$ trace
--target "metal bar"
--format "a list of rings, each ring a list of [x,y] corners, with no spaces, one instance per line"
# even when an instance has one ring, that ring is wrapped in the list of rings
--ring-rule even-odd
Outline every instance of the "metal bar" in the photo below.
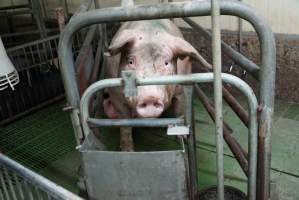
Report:
[[[225,100],[230,106],[237,115],[241,120],[244,124],[244,125],[248,127],[249,125],[249,118],[248,114],[235,98],[233,96],[225,87],[222,88],[223,96]]]
[[[73,15],[74,16],[76,16],[85,12],[89,10],[92,4],[93,0],[85,0],[85,2],[83,2],[75,12]],[[72,17],[71,20],[73,19]]]
[[[22,48],[23,48],[35,45],[46,42],[47,41],[57,39],[59,38],[59,34],[57,35],[49,36],[49,37],[33,41],[34,42],[29,42],[25,44],[20,45],[9,48],[7,50],[8,53],[19,49]]]
[[[110,126],[119,127],[133,127],[131,126],[138,127],[167,127],[170,125],[177,125],[184,124],[184,120],[181,118],[169,118],[149,119],[102,119],[88,118],[87,122],[91,124],[91,127],[105,127],[107,126],[112,127]]]
[[[42,38],[46,38],[47,36],[45,24],[43,18],[41,11],[41,7],[38,0],[31,0],[32,8],[32,12],[34,17],[37,24],[38,29],[40,32],[40,37]]]
[[[223,124],[223,132],[224,138],[230,149],[231,150],[246,176],[248,177],[248,155],[247,153],[240,145],[232,135],[232,131],[230,131],[231,129],[224,121]],[[215,121],[215,110],[212,104],[209,99],[200,88],[198,85],[195,85],[195,92],[202,103],[208,112],[211,118]]]
[[[213,83],[214,87],[214,91],[215,113],[215,120],[216,148],[217,156],[216,154],[217,160],[217,194],[218,200],[224,200],[224,181],[223,148],[223,125],[222,102],[222,85],[221,72],[222,68],[221,53],[221,43],[220,20],[220,8],[218,0],[212,0],[211,2],[212,30],[212,57],[213,67],[214,79]]]
[[[30,186],[28,182],[26,180],[23,182],[26,193],[26,196],[28,196],[30,200],[34,200],[32,191]]]
[[[192,103],[193,103],[192,99],[193,95],[193,85],[187,85],[185,86],[184,87],[185,109],[185,126],[189,127],[189,134],[187,138],[188,148],[188,156],[190,176],[190,199],[193,200],[198,199],[197,194],[198,196],[198,180],[197,169],[196,148],[196,137],[194,129],[193,120],[193,108]]]
[[[30,14],[33,12],[30,10],[20,10],[18,11],[3,12],[0,13],[1,18],[2,17],[5,17],[3,16],[7,17],[11,16],[20,15]]]
[[[222,41],[221,43],[222,47],[222,51],[228,56],[236,63],[245,70],[249,72],[252,76],[258,80],[259,80],[259,75],[260,67],[250,60],[244,56],[240,53],[235,50],[227,44],[226,43]],[[191,19],[189,18],[183,18],[184,21],[188,24],[195,30],[201,33],[201,35],[207,39],[209,41],[207,41],[208,43],[211,39],[212,35],[209,31],[206,30],[198,24]]]
[[[12,182],[11,178],[12,179],[9,174],[6,168],[4,166],[3,173],[4,171],[4,175],[6,178],[6,182],[8,183],[8,187],[12,198],[13,200],[17,200],[17,199],[14,187],[13,186]]]
[[[2,170],[0,172],[0,180],[2,187],[1,188],[5,197],[6,200],[9,200],[10,198],[9,194],[8,193],[8,192],[4,179]],[[1,168],[3,169],[5,168]]]
[[[3,154],[0,154],[0,164],[8,168],[14,172],[15,173],[19,175],[35,186],[39,187],[42,190],[46,191],[54,197],[64,199],[81,200],[83,199],[74,194],[68,191],[62,187],[41,176],[38,174],[28,169],[16,162],[9,158]]]
[[[20,182],[19,178],[20,179],[14,172],[13,174],[15,181],[16,185],[19,195],[19,197],[23,200],[24,199],[24,195],[23,190],[21,186]]]
[[[248,192],[249,200],[254,199],[256,187],[257,154],[257,109],[258,105],[257,100],[253,91],[244,81],[232,75],[223,73],[222,76],[222,80],[226,83],[230,84],[236,87],[247,97],[250,111],[249,140],[248,138],[249,148],[249,167],[248,188]],[[204,83],[209,83],[213,81],[214,77],[212,73],[202,73],[198,74],[180,75],[165,76],[161,76],[142,79],[137,79],[136,85],[154,85],[177,84]],[[105,88],[123,86],[123,81],[119,77],[114,79],[107,79],[101,80],[95,83],[88,87],[81,98],[80,107],[82,123],[83,130],[85,135],[88,135],[91,131],[89,127],[87,122],[89,118],[89,103],[91,98],[94,93]]]
[[[8,6],[0,7],[0,10],[8,10],[15,9],[26,8],[30,8],[30,5],[28,4],[22,4],[18,5]]]
[[[64,9],[61,7],[59,7],[55,9],[55,12],[58,24],[59,30],[61,32],[62,32],[65,26],[65,16]]]

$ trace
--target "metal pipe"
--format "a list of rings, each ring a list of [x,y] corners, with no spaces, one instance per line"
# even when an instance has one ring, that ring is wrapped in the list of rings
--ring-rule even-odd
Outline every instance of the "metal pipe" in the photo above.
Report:
[[[234,97],[225,87],[222,88],[223,96],[225,100],[237,115],[240,118],[244,125],[248,127],[249,125],[249,117],[247,111],[244,110],[244,109]]]
[[[61,32],[62,32],[65,26],[65,15],[63,7],[59,7],[55,9],[56,16],[58,24],[59,30]]]
[[[6,17],[11,16],[22,15],[26,14],[30,14],[34,13],[30,10],[20,10],[18,11],[1,12],[0,14],[0,17],[4,17],[4,16]]]
[[[223,132],[224,138],[230,149],[231,150],[246,176],[248,177],[248,155],[247,153],[240,145],[232,135],[232,133],[231,129],[227,123],[223,122]],[[215,121],[215,110],[210,100],[209,99],[200,88],[198,85],[195,85],[195,92],[202,103],[206,109],[213,121]]]
[[[8,6],[0,7],[0,11],[5,10],[17,9],[24,8],[30,8],[30,5],[28,4],[22,4],[18,5]]]
[[[224,200],[224,181],[223,148],[223,125],[222,102],[222,83],[221,74],[222,70],[221,49],[220,14],[220,8],[218,0],[212,0],[211,2],[212,32],[212,54],[213,70],[214,78],[213,82],[214,88],[215,115],[215,126],[216,142],[217,174],[217,194],[218,200]]]
[[[198,175],[197,171],[196,142],[196,134],[194,129],[193,118],[193,103],[192,99],[193,95],[193,85],[188,85],[184,86],[185,112],[184,114],[185,118],[185,126],[189,127],[189,134],[187,138],[188,160],[189,170],[190,176],[189,174],[190,180],[190,194],[191,200],[195,200],[198,199]]]
[[[173,18],[199,16],[206,16],[210,14],[211,8],[210,1],[205,1],[177,2],[173,3],[154,5],[146,5],[134,6],[134,9],[125,9],[120,7],[114,8],[108,8],[91,11],[73,17],[66,27],[65,31],[61,35],[59,46],[59,58],[61,62],[61,71],[69,105],[78,108],[79,104],[79,96],[78,87],[75,80],[74,63],[72,55],[72,38],[76,31],[91,24],[108,22],[127,21],[161,18]],[[275,67],[276,63],[275,56],[276,54],[274,37],[269,26],[264,19],[254,11],[254,9],[242,3],[230,0],[220,2],[221,15],[232,15],[237,16],[249,22],[255,29],[259,37],[261,52],[261,65],[260,76],[261,84],[260,91],[262,110],[260,117],[260,132],[261,148],[265,149],[264,153],[258,155],[261,164],[264,160],[265,165],[260,165],[261,172],[258,179],[264,179],[263,184],[258,187],[265,188],[263,196],[269,196],[270,161],[271,149],[271,138],[274,98],[275,76]],[[76,112],[72,112],[71,116],[73,124],[79,125],[73,128],[80,129],[79,119]]]
[[[221,43],[222,47],[222,51],[236,63],[245,70],[249,72],[252,76],[258,80],[259,80],[259,73],[260,67],[250,60],[244,56],[240,53],[235,50],[227,44],[226,43],[222,41]],[[188,24],[195,30],[197,31],[204,37],[209,41],[207,41],[208,43],[211,39],[212,35],[209,31],[206,30],[198,24],[191,19],[189,18],[183,18],[184,21]]]
[[[14,37],[22,36],[27,35],[37,34],[40,32],[36,30],[32,30],[34,31],[28,31],[13,33],[6,33],[1,35],[1,38]],[[53,28],[51,29],[46,29],[46,31],[47,33],[58,32],[58,29],[57,28]]]
[[[257,109],[258,105],[257,100],[253,91],[244,81],[232,75],[228,74],[222,73],[221,77],[224,82],[232,85],[236,87],[247,97],[249,106],[250,114],[249,137],[248,141],[249,145],[249,166],[248,189],[248,194],[249,200],[255,199],[256,183],[257,157]],[[213,81],[214,77],[212,73],[202,73],[198,74],[180,75],[164,76],[160,76],[141,79],[137,79],[136,85],[155,85],[178,84],[205,83],[209,83]],[[93,94],[96,92],[105,88],[122,86],[123,82],[121,78],[116,78],[112,79],[107,79],[101,80],[89,86],[82,96],[80,104],[81,118],[82,125],[84,132],[85,136],[92,132],[89,127],[87,122],[89,118],[89,103]]]
[[[181,118],[169,118],[149,119],[99,119],[89,118],[88,117],[87,122],[91,124],[91,127],[105,127],[107,126],[112,127],[110,126],[117,127],[167,127],[170,125],[179,125],[184,124],[184,120]]]
[[[3,154],[0,153],[0,165],[1,165],[12,171],[25,179],[25,180],[38,187],[42,190],[47,191],[52,197],[62,199],[83,200],[83,199],[60,186],[43,177],[36,173],[26,168]]]

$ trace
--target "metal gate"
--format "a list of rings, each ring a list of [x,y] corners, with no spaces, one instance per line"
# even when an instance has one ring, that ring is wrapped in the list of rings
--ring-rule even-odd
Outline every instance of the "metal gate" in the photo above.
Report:
[[[0,153],[0,200],[38,200],[49,199],[62,200],[83,200],[78,196],[72,193],[58,185],[45,178],[34,172],[26,168],[3,154]]]
[[[248,175],[248,193],[247,195],[250,200],[259,199],[264,200],[268,199],[270,191],[269,185],[270,177],[271,136],[274,99],[275,73],[275,44],[273,35],[269,27],[263,18],[258,15],[252,8],[239,2],[227,0],[228,1],[220,1],[220,11],[222,15],[230,15],[237,16],[251,23],[255,29],[259,37],[261,50],[261,67],[257,67],[240,56],[237,56],[241,66],[260,81],[260,90],[259,101],[257,101],[250,87],[240,79],[231,75],[222,73],[221,77],[214,76],[218,82],[220,78],[225,82],[235,86],[239,89],[247,96],[250,109],[249,113],[250,119],[248,126],[249,128],[249,159],[244,160],[249,163],[246,169],[246,164],[241,166]],[[80,102],[79,92],[75,77],[74,66],[74,62],[72,56],[72,36],[79,30],[84,27],[94,24],[101,23],[125,21],[141,20],[165,18],[176,18],[200,16],[206,16],[211,14],[211,1],[193,1],[191,2],[184,2],[168,3],[156,5],[144,5],[127,7],[107,8],[86,12],[73,17],[65,29],[60,39],[59,48],[59,57],[62,67],[62,74],[68,102],[71,109],[71,117],[78,143],[86,137],[90,132],[89,123],[101,125],[106,124],[110,125],[117,124],[120,126],[132,126],[145,123],[154,125],[158,122],[154,120],[120,120],[116,121],[95,119],[89,118],[88,106],[91,95],[95,92],[106,87],[118,86],[122,85],[122,79],[108,79],[97,82],[90,86],[84,93]],[[163,84],[178,84],[212,82],[214,78],[213,73],[202,73],[182,76],[178,75],[169,77],[156,77],[136,80],[136,85]],[[223,149],[219,148],[217,152],[217,157],[219,165],[218,170],[218,185],[220,189],[223,184],[223,180],[221,177],[223,173],[222,159]],[[193,180],[191,187],[191,199],[196,198],[196,180]],[[195,165],[190,163],[190,171],[195,169]],[[164,125],[169,124],[173,119],[164,121]],[[221,133],[220,137],[216,144],[221,146]],[[223,196],[223,190],[219,190],[219,197]],[[191,173],[189,179],[197,178]],[[193,149],[187,153],[195,153]],[[191,133],[188,137],[195,137]],[[259,118],[257,123],[257,116],[259,113]],[[188,160],[195,163],[195,160]],[[219,103],[219,98],[215,103]]]

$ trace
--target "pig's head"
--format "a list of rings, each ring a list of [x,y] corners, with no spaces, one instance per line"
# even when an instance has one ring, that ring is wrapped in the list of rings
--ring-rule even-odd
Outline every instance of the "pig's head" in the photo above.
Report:
[[[199,54],[191,45],[182,38],[173,36],[167,33],[162,33],[158,32],[152,35],[147,34],[134,30],[123,30],[118,32],[112,41],[109,47],[109,51],[112,56],[121,52],[121,59],[119,73],[123,70],[135,70],[137,78],[142,78],[154,76],[169,75],[177,74],[179,70],[180,74],[191,72],[191,69],[177,69],[177,65],[178,59],[198,59]],[[176,90],[175,85],[154,85],[150,86],[138,86],[138,94],[136,98],[131,99],[127,99],[129,106],[137,113],[138,117],[149,118],[159,117],[163,112],[171,103]]]

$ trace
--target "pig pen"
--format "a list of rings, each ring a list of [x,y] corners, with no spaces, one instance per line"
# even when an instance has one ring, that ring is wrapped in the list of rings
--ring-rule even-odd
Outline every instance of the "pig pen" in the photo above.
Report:
[[[290,168],[279,161],[280,155],[286,158],[291,162],[299,162],[294,159],[287,158],[290,150],[285,147],[289,146],[291,148],[296,148],[295,137],[292,133],[296,132],[297,128],[296,120],[298,116],[296,114],[297,104],[286,103],[278,101],[276,105],[278,112],[274,117],[274,136],[273,141],[275,145],[273,149],[274,153],[272,160],[272,164],[271,173],[273,178],[271,183],[273,199],[278,196],[282,199],[297,197],[296,190],[297,177],[292,167]],[[209,120],[209,115],[213,117],[213,105],[202,92],[199,87],[195,87],[195,93],[200,97],[200,101],[196,98],[193,104],[195,111],[194,118],[197,138],[195,147],[197,152],[198,174],[198,186],[200,190],[216,183],[215,152],[215,145],[213,127],[213,120]],[[25,128],[33,124],[34,119],[44,118],[48,120],[45,124],[41,124],[41,130],[53,122],[51,126],[54,129],[39,137],[45,139],[49,136],[53,137],[61,137],[60,133],[66,133],[64,141],[73,141],[68,145],[61,145],[62,141],[53,141],[54,146],[53,149],[59,146],[73,149],[78,141],[78,135],[74,138],[70,130],[71,124],[66,115],[60,112],[60,106],[56,104],[50,108],[41,111],[29,117],[29,122],[22,124],[21,120],[17,126]],[[70,151],[60,159],[58,154],[55,162],[51,161],[43,167],[38,169],[42,174],[74,192],[78,192],[77,181],[77,172],[73,166],[79,167],[80,163],[78,152],[74,152]],[[225,184],[233,186],[247,192],[246,164],[239,158],[238,162],[233,158],[238,157],[232,153],[229,146],[225,146],[224,151],[224,162]],[[144,133],[137,129],[138,134],[135,134],[137,147],[137,151],[180,149],[175,139],[164,135],[162,130],[148,130],[152,133]],[[225,104],[224,107],[224,119],[231,126],[226,128],[228,132],[233,131],[233,135],[243,148],[247,149],[246,120],[246,115],[240,111],[238,115],[243,116],[240,121],[231,108]],[[102,139],[111,150],[117,150],[117,130],[114,129],[110,130],[104,129],[100,131]],[[246,99],[239,96],[238,101],[246,111]],[[82,84],[82,80],[80,86],[82,90],[78,89],[82,94],[89,83]],[[3,131],[13,130],[13,125],[7,127]],[[22,131],[25,135],[30,133],[30,129]],[[28,163],[33,163],[38,159],[33,157],[33,161],[29,159]],[[286,138],[275,132],[290,135]],[[22,147],[30,149],[31,141],[29,141],[27,146]],[[7,152],[13,158],[17,158],[15,154]],[[65,110],[72,110],[72,106],[67,106]],[[41,147],[45,150],[48,148],[52,151],[52,147]],[[242,66],[242,61],[234,61]],[[276,144],[280,141],[288,145]],[[47,139],[45,141],[42,146],[47,146]],[[56,115],[48,114],[54,111]],[[297,158],[294,154],[290,157]],[[95,109],[97,104],[93,104]],[[241,168],[237,162],[241,163]],[[63,125],[59,124],[64,121]],[[212,93],[208,92],[209,96]],[[208,112],[204,109],[207,108]]]

